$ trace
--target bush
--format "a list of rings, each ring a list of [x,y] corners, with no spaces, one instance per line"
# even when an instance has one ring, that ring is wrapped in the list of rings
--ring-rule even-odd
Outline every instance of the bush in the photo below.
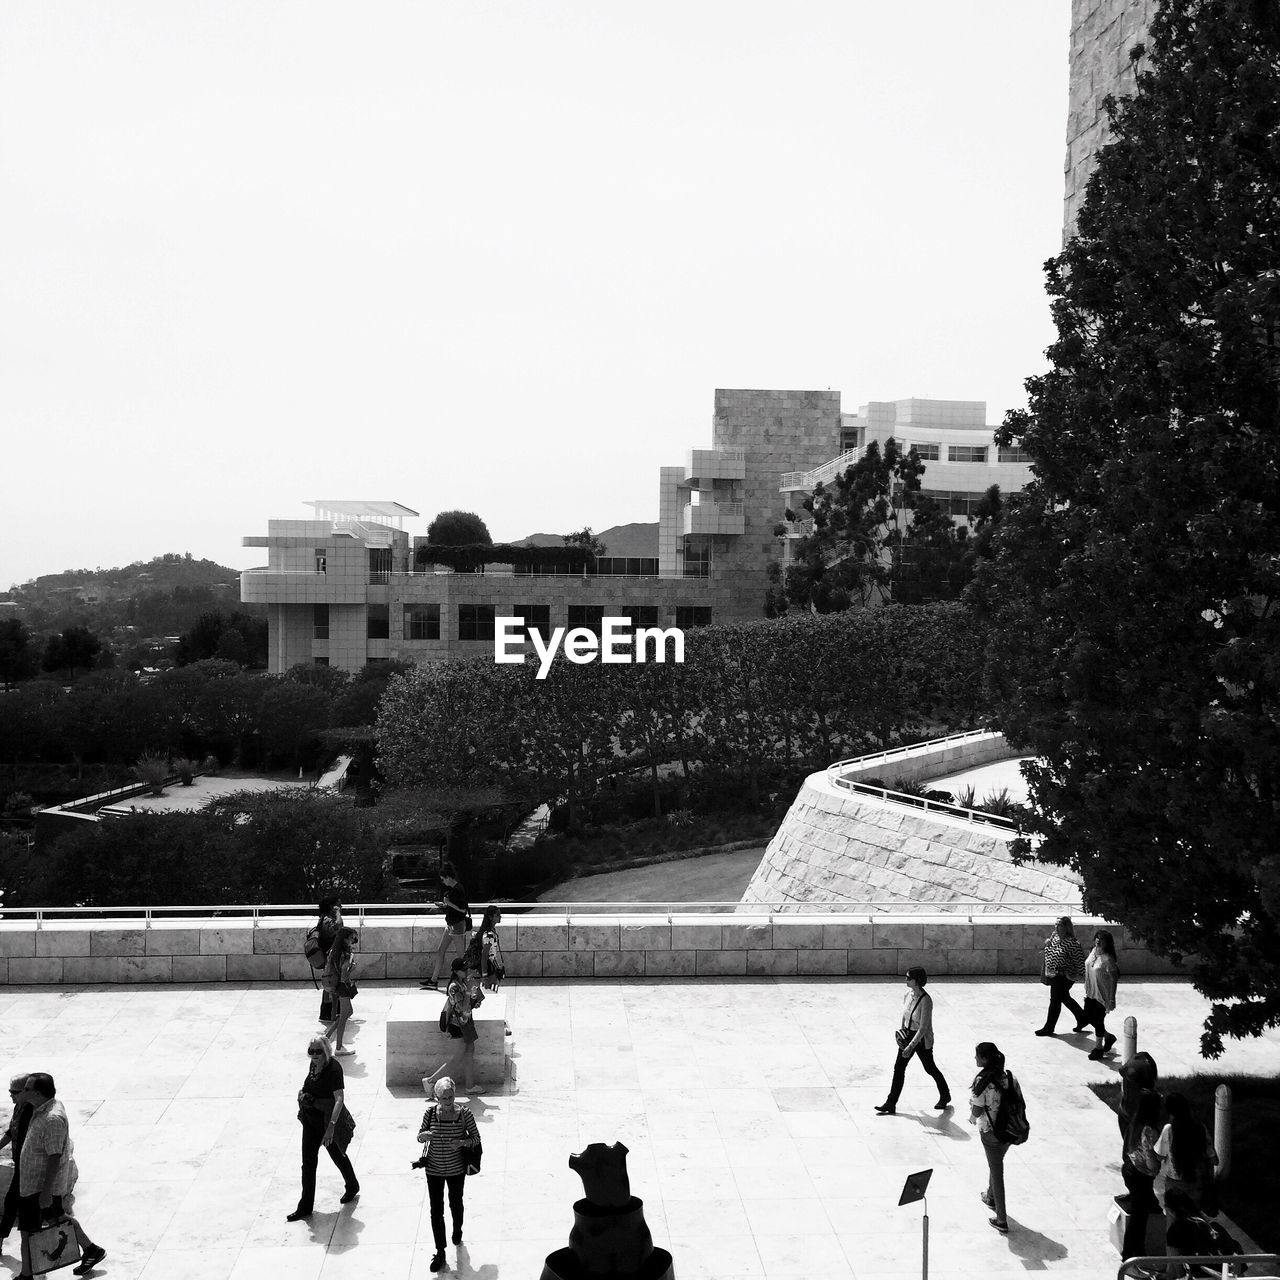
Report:
[[[173,761],[173,771],[178,774],[181,784],[185,786],[192,786],[199,766],[196,761],[187,757],[179,757]]]
[[[154,753],[146,753],[139,758],[134,767],[134,772],[139,781],[147,785],[151,795],[158,796],[163,794],[164,785],[170,775],[170,771],[164,756]]]

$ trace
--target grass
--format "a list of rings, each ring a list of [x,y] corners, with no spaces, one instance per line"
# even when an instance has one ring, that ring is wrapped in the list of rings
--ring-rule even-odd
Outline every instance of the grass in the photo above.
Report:
[[[1280,1251],[1280,1219],[1275,1210],[1280,1201],[1280,1165],[1275,1158],[1280,1137],[1280,1077],[1195,1075],[1188,1077],[1160,1077],[1158,1088],[1162,1094],[1178,1092],[1189,1098],[1193,1112],[1212,1133],[1214,1121],[1214,1091],[1219,1084],[1229,1085],[1232,1095],[1232,1155],[1229,1175],[1219,1186],[1220,1207],[1223,1213],[1242,1228],[1266,1251]],[[1114,1110],[1118,1107],[1120,1087],[1116,1082],[1089,1086]]]

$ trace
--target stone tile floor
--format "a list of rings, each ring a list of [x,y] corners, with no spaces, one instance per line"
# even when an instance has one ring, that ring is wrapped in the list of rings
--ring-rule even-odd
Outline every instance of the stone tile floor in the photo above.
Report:
[[[467,1183],[466,1244],[448,1252],[450,1274],[486,1280],[538,1277],[545,1254],[566,1244],[580,1182],[566,1164],[569,1153],[592,1141],[626,1143],[633,1192],[643,1198],[654,1242],[671,1250],[680,1280],[886,1279],[920,1274],[921,1206],[895,1207],[905,1175],[930,1166],[931,1276],[940,1280],[999,1279],[1041,1270],[1080,1280],[1114,1276],[1118,1261],[1107,1240],[1106,1209],[1119,1186],[1116,1121],[1084,1084],[1112,1076],[1115,1065],[1090,1063],[1086,1037],[1034,1038],[1043,1013],[1043,988],[1025,979],[940,979],[935,982],[937,1055],[961,1106],[939,1115],[928,1079],[914,1066],[896,1118],[873,1114],[886,1089],[903,986],[889,979],[795,978],[602,982],[512,981],[506,990],[514,1070],[505,1087],[471,1100],[486,1145],[485,1171]],[[80,1176],[76,1212],[110,1254],[98,1274],[124,1280],[422,1280],[432,1251],[423,1177],[410,1169],[424,1096],[383,1085],[384,1016],[405,983],[362,983],[346,1070],[348,1096],[359,1125],[351,1153],[364,1190],[356,1203],[340,1208],[341,1181],[322,1153],[315,1216],[308,1222],[285,1222],[298,1194],[298,1138],[294,1104],[319,995],[303,984],[0,989],[1,1073],[50,1070],[71,1116]],[[977,1039],[996,1040],[1025,1087],[1033,1137],[1007,1158],[1010,1236],[993,1233],[979,1196],[986,1165],[963,1102]],[[1196,1056],[1204,1003],[1183,981],[1155,979],[1125,984],[1114,1028],[1130,1013],[1163,1071],[1275,1071],[1280,1034],[1230,1047],[1217,1064]],[[16,1237],[9,1237],[0,1266],[16,1273]]]

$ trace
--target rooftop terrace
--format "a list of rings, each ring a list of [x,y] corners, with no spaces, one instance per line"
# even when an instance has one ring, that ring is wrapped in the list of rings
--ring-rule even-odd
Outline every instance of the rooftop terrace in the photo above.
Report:
[[[895,1208],[905,1174],[930,1166],[931,1274],[937,1280],[999,1280],[1041,1270],[1071,1280],[1113,1277],[1118,1261],[1107,1240],[1106,1211],[1120,1185],[1115,1117],[1085,1086],[1113,1076],[1115,1064],[1089,1063],[1085,1037],[1034,1038],[1044,991],[1032,978],[940,978],[934,984],[938,1061],[962,1104],[977,1039],[995,1040],[1026,1092],[1033,1136],[1007,1158],[1010,1236],[992,1233],[979,1195],[986,1167],[965,1107],[939,1115],[923,1074],[913,1067],[896,1118],[873,1114],[886,1091],[902,992],[900,978],[791,978],[601,981],[514,980],[505,986],[514,1072],[504,1088],[471,1100],[487,1148],[484,1171],[467,1186],[466,1244],[448,1251],[450,1274],[483,1280],[536,1277],[546,1254],[565,1245],[580,1184],[566,1157],[590,1141],[626,1143],[633,1194],[642,1197],[655,1243],[671,1250],[680,1280],[769,1280],[818,1275],[835,1280],[876,1280],[919,1275],[920,1205]],[[385,1018],[392,1001],[417,984],[383,980],[361,985],[346,1072],[348,1098],[359,1124],[351,1153],[364,1190],[355,1204],[339,1208],[340,1179],[322,1155],[315,1215],[307,1222],[284,1221],[297,1199],[299,1154],[295,1102],[318,998],[310,983],[0,988],[0,1016],[9,1071],[48,1069],[71,1116],[80,1176],[77,1213],[109,1252],[100,1273],[112,1280],[383,1280],[426,1278],[432,1250],[422,1174],[409,1170],[424,1096],[384,1085]],[[1204,1003],[1183,980],[1151,979],[1122,983],[1117,1021],[1132,1013],[1164,1073],[1274,1071],[1280,1034],[1229,1046],[1221,1061],[1206,1065],[1196,1054]],[[3,1263],[16,1272],[12,1236]]]

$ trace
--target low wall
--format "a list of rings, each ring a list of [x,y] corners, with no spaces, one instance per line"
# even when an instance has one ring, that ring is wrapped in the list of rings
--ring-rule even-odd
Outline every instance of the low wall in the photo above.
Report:
[[[854,780],[878,778],[889,788],[898,780],[920,782],[1010,758],[1016,754],[1008,745],[1003,734],[998,732],[974,732],[930,741],[890,751],[864,756],[832,768],[839,776]]]
[[[1043,940],[1052,931],[1053,913],[986,918],[961,914],[752,914],[742,911],[732,915],[698,914],[549,916],[508,914],[500,931],[507,971],[510,977],[559,979],[817,975],[893,975],[919,963],[935,975],[1039,975]],[[275,922],[152,922],[151,926],[78,922],[36,929],[34,922],[0,920],[0,985],[308,981],[313,972],[300,952],[306,924]],[[442,930],[438,918],[384,918],[361,927],[357,974],[361,980],[417,980],[428,973]],[[1077,916],[1077,929],[1083,940],[1103,923],[1115,934],[1126,976],[1182,972],[1128,939],[1122,926]]]

